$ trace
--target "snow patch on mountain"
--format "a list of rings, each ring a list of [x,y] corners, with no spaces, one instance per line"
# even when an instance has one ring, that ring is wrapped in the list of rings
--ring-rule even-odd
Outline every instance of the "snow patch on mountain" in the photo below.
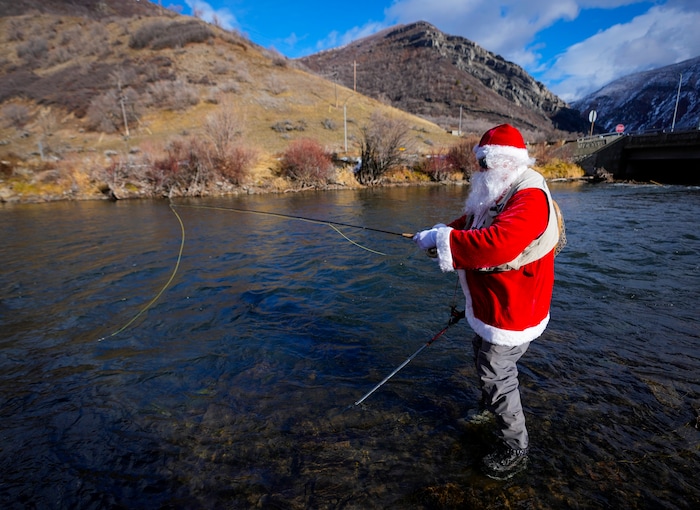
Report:
[[[597,118],[595,126],[597,132],[613,132],[616,125],[623,124],[626,132],[646,132],[650,131],[696,129],[700,128],[700,56],[679,63],[648,71],[632,74],[611,82],[597,91],[581,99],[571,103],[571,107],[579,111],[586,119],[590,110],[596,110]]]

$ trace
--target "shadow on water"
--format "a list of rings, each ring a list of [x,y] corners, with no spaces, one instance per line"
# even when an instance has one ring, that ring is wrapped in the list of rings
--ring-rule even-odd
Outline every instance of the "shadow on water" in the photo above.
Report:
[[[402,237],[343,228],[342,232],[360,245],[386,253],[382,256],[356,247],[327,226],[264,216],[182,207],[177,209],[185,224],[186,240],[179,271],[163,296],[127,330],[98,342],[124,324],[159,291],[174,269],[181,240],[179,224],[165,201],[3,206],[0,291],[0,467],[3,473],[0,500],[3,508],[551,508],[696,508],[700,505],[699,340],[696,305],[700,286],[700,237],[694,229],[700,209],[698,188],[560,184],[551,188],[567,219],[568,246],[558,258],[551,325],[520,362],[520,381],[532,444],[531,469],[506,483],[482,477],[477,465],[492,443],[488,427],[467,426],[460,419],[476,404],[477,392],[469,349],[471,330],[462,321],[359,406],[353,404],[445,325],[455,299],[456,275],[443,273]],[[467,189],[442,187],[333,192],[182,201],[186,204],[265,210],[407,233],[459,215]]]

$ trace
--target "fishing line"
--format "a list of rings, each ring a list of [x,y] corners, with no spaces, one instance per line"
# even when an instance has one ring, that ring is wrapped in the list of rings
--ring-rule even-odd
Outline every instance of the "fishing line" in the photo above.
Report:
[[[213,206],[193,205],[186,205],[182,204],[176,206],[183,207],[209,209],[239,212],[244,213],[265,215],[303,221],[317,224],[326,225],[334,230],[345,239],[352,244],[364,250],[383,256],[388,256],[386,254],[361,245],[344,234],[337,226],[342,226],[400,236],[406,238],[412,238],[414,234],[406,233],[400,233],[368,227],[353,225],[345,223],[320,220],[316,219],[271,212]],[[124,331],[155,304],[172,282],[179,268],[185,243],[185,229],[184,224],[180,216],[175,209],[176,205],[170,201],[169,206],[171,210],[175,215],[180,225],[181,231],[181,242],[177,257],[175,266],[168,280],[152,300],[142,307],[134,317],[121,327],[112,333],[98,339],[99,342],[117,335]]]
[[[172,282],[178,270],[181,260],[185,242],[185,228],[182,220],[171,203],[168,205],[177,218],[181,228],[181,242],[175,266],[169,279],[152,300],[143,307],[133,318],[120,328],[107,336],[97,339],[100,341],[110,338],[122,332],[135,322],[137,319],[153,306]]]
[[[316,224],[328,226],[334,230],[350,243],[366,251],[383,256],[388,256],[384,253],[364,246],[351,239],[336,227],[340,226],[387,234],[412,239],[413,233],[401,233],[375,228],[333,221],[324,220],[280,213],[256,210],[217,206],[192,205],[178,204],[177,207],[183,207],[209,209],[270,216],[301,221]]]

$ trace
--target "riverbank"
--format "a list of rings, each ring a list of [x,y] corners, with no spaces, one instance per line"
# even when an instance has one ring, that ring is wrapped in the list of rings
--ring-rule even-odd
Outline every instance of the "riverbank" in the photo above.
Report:
[[[248,195],[272,193],[285,193],[315,190],[360,189],[366,187],[357,182],[351,168],[347,167],[338,168],[333,179],[327,184],[317,187],[301,187],[297,184],[276,174],[269,161],[258,166],[244,183],[237,185],[221,179],[204,188],[194,191],[173,188],[168,195],[153,191],[153,185],[145,180],[129,179],[112,179],[102,167],[88,166],[89,170],[68,166],[57,168],[37,168],[16,174],[3,174],[0,164],[0,204],[43,203],[61,201],[105,200],[125,200],[129,199],[196,196],[203,197]],[[451,179],[436,182],[430,179],[425,173],[403,168],[388,173],[380,187],[454,185],[459,186],[469,183],[462,173],[454,174]],[[585,177],[582,171],[568,169],[562,177],[561,165],[555,168],[547,167],[534,167],[549,181],[577,181],[596,182],[592,179]]]

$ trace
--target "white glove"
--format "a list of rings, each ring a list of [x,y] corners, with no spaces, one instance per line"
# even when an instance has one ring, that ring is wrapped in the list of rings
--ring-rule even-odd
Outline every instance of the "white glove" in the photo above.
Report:
[[[428,250],[436,247],[436,240],[438,228],[445,227],[445,224],[436,224],[433,228],[421,231],[414,235],[413,240],[421,250]]]
[[[436,241],[437,229],[433,228],[432,229],[424,230],[414,235],[413,240],[421,250],[427,250],[436,247]]]

